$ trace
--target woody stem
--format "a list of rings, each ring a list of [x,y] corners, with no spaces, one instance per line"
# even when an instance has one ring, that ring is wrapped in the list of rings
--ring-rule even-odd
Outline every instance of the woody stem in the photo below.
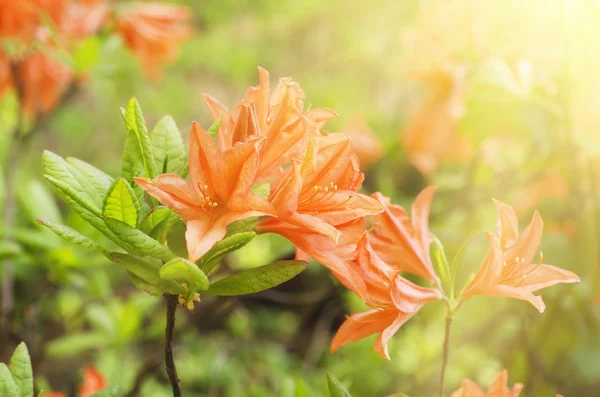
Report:
[[[453,311],[449,310],[446,317],[445,326],[445,335],[443,349],[442,365],[440,379],[440,397],[445,397],[445,374],[448,362],[450,342],[451,327],[453,319]]]
[[[174,342],[175,315],[178,303],[178,299],[176,295],[164,295],[167,302],[166,330],[165,339],[165,353],[166,371],[172,387],[174,397],[182,397],[182,391],[177,372],[174,360],[174,351],[173,353]]]

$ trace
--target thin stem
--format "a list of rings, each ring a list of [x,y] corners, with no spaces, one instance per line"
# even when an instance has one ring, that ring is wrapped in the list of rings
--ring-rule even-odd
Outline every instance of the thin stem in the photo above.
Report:
[[[165,358],[167,375],[172,386],[173,394],[174,397],[181,397],[182,393],[181,386],[178,378],[175,363],[173,350],[174,342],[175,315],[178,304],[178,300],[176,295],[166,295],[165,298],[167,301],[167,319],[165,341]]]
[[[20,65],[16,62],[11,62],[11,70],[17,97],[17,120],[9,142],[10,147],[6,167],[4,207],[2,213],[4,222],[5,236],[5,241],[11,241],[16,219],[16,185],[17,173],[21,156],[21,136],[23,120],[23,116],[21,107],[23,95],[23,89],[18,78]],[[12,324],[11,317],[14,306],[14,262],[10,259],[4,260],[3,272],[2,295],[2,302],[0,318],[0,356],[2,356],[7,345],[9,337],[12,332]]]
[[[453,319],[453,312],[449,311],[446,317],[445,328],[445,336],[443,350],[442,366],[440,378],[440,397],[445,397],[445,375],[448,362],[450,342],[450,337],[451,327]]]

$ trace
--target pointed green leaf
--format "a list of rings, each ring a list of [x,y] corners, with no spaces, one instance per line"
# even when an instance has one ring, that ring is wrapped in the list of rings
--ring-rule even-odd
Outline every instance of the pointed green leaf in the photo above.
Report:
[[[121,221],[133,227],[137,226],[138,214],[139,210],[138,206],[138,202],[132,187],[126,182],[124,178],[118,178],[109,190],[104,202],[103,216]]]
[[[159,272],[163,263],[159,260],[154,258],[141,258],[136,256],[114,252],[110,254],[115,262],[122,264],[130,274],[131,281],[140,289],[153,295],[159,295],[166,291],[170,293],[177,294],[185,293],[184,289],[177,283],[171,280],[162,279]],[[149,284],[152,288],[144,286],[142,288],[137,286],[139,281]],[[132,275],[138,278],[138,280],[131,277]],[[160,293],[155,293],[160,290]]]
[[[61,157],[49,151],[44,151],[42,159],[45,177],[53,184],[55,188],[59,188],[70,195],[73,199],[93,213],[100,214],[102,205],[103,197],[98,195],[94,185],[89,181],[87,177],[76,168],[67,162]]]
[[[258,292],[275,287],[293,278],[306,268],[307,263],[302,261],[281,261],[271,264],[262,266],[257,268],[245,270],[226,278],[220,280],[210,285],[208,290],[205,293],[213,295],[226,296],[231,296],[244,295]]]
[[[8,368],[4,363],[0,363],[0,396],[5,397],[20,397],[19,390]]]
[[[162,173],[174,173],[181,174],[187,163],[187,154],[182,136],[175,122],[172,117],[167,115],[160,119],[155,126],[150,134],[150,138],[152,145],[156,168],[158,170],[162,170]]]
[[[204,291],[208,289],[209,283],[207,276],[200,270],[196,264],[185,259],[181,258],[175,258],[163,265],[160,269],[159,273],[161,278],[165,280],[169,280],[188,284],[190,292]]]
[[[215,244],[199,261],[198,265],[205,274],[209,274],[218,264],[222,257],[228,253],[238,249],[246,245],[255,237],[256,233],[254,232],[246,232],[232,235]]]
[[[129,252],[135,255],[142,256],[153,256],[166,262],[176,257],[176,255],[166,247],[141,231],[128,225],[125,223],[115,219],[109,218],[104,218],[104,221],[110,230],[115,233],[115,235],[129,246]]]
[[[89,396],[90,397],[118,397],[118,388],[115,386],[111,387],[109,387],[95,393]]]
[[[108,191],[114,182],[114,178],[86,162],[76,158],[68,157],[65,160],[87,178],[87,179],[94,187],[97,194],[101,197],[105,197]]]
[[[161,236],[165,233],[175,224],[180,220],[179,216],[168,208],[163,206],[153,208],[139,224],[139,229],[155,239],[160,241]]]
[[[57,187],[55,187],[56,194],[63,199],[63,201],[83,219],[111,240],[129,252],[132,248],[113,233],[108,227],[101,217],[93,213],[86,208],[82,206],[76,201],[66,192]]]
[[[211,125],[207,131],[210,136],[214,137],[217,133],[222,123],[222,117],[221,117]]]
[[[31,361],[27,348],[24,342],[21,342],[15,350],[10,360],[9,369],[19,392],[18,397],[33,397],[33,377]]]
[[[331,397],[351,397],[351,395],[341,384],[331,373],[327,372],[327,376],[328,386],[330,394]]]
[[[135,192],[142,213],[146,213],[144,206],[145,205],[144,196],[144,190],[136,184],[133,178],[136,177],[146,177],[146,172],[144,168],[144,164],[143,155],[140,148],[136,134],[130,130],[127,134],[122,162],[122,170],[121,175],[129,184]]]
[[[36,222],[46,227],[65,240],[76,245],[89,249],[94,250],[104,255],[110,259],[109,252],[96,242],[81,234],[77,231],[65,225],[59,224],[45,218],[38,218]]]
[[[125,121],[128,134],[127,139],[133,141],[139,149],[135,152],[141,157],[134,159],[141,162],[141,168],[144,174],[133,175],[125,168],[125,161],[127,154],[127,150],[123,159],[124,163],[123,171],[123,175],[128,181],[135,176],[142,176],[150,178],[155,178],[158,174],[156,169],[152,147],[141,108],[135,97],[132,97],[126,108]],[[131,149],[128,145],[126,149]],[[133,131],[133,135],[129,134]]]
[[[251,217],[236,221],[232,223],[227,226],[227,237],[237,234],[242,233],[254,231],[256,224],[260,217]]]

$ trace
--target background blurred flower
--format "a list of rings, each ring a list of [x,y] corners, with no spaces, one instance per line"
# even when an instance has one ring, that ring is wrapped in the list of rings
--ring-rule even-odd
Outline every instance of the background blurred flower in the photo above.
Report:
[[[477,384],[472,381],[467,379],[463,380],[461,388],[453,393],[450,397],[518,397],[523,389],[523,384],[515,384],[511,389],[507,386],[508,382],[508,372],[504,369],[502,372],[498,373],[493,381],[489,385],[487,392],[480,388]]]

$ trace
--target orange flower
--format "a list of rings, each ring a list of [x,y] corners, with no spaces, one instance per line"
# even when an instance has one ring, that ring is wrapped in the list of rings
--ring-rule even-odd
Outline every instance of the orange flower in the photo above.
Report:
[[[355,255],[355,260],[348,262],[348,266],[362,278],[366,287],[366,292],[363,296],[365,303],[374,309],[367,312],[355,314],[347,318],[333,338],[331,350],[333,352],[348,343],[356,341],[375,333],[380,333],[375,343],[374,349],[379,354],[389,360],[387,345],[390,338],[398,331],[400,327],[420,310],[427,303],[440,298],[440,293],[436,289],[419,286],[402,277],[399,270],[394,268],[380,259],[370,244],[368,234],[364,234],[360,240]]]
[[[62,93],[73,77],[72,73],[68,67],[60,62],[38,51],[32,54],[21,64],[18,75],[20,81],[23,86],[23,97],[22,106],[24,111],[31,115],[36,115],[39,113],[45,113],[53,109],[58,103]]]
[[[461,388],[453,393],[450,397],[518,397],[523,388],[523,384],[515,384],[511,390],[507,385],[508,383],[508,374],[506,370],[504,370],[497,374],[495,378],[489,386],[487,392],[480,388],[477,384],[472,381],[467,379],[463,380]]]
[[[424,189],[417,197],[412,205],[411,218],[401,206],[391,204],[390,200],[379,193],[371,195],[382,204],[384,211],[379,215],[372,218],[375,226],[371,243],[383,261],[387,263],[395,269],[409,272],[423,277],[432,282],[438,282],[438,278],[434,271],[429,252],[429,247],[432,241],[432,236],[428,228],[428,221],[432,200],[437,188],[431,186]]]
[[[35,2],[30,0],[22,0],[18,1],[10,0],[0,0],[0,38],[20,39],[27,42],[33,39],[38,23],[38,11]]]
[[[273,185],[269,200],[277,211],[277,219],[269,221],[269,229],[273,231],[280,227],[286,228],[291,225],[325,235],[336,242],[341,233],[334,226],[381,212],[381,205],[375,200],[369,197],[355,192],[360,186],[364,177],[353,160],[353,152],[351,140],[342,134],[334,134],[318,139],[308,138],[305,150],[299,161],[293,161],[292,168]]]
[[[377,136],[368,126],[364,119],[359,116],[354,116],[341,132],[352,139],[355,153],[359,160],[362,167],[367,168],[371,165],[379,160],[383,157],[384,148],[381,142]]]
[[[570,283],[579,282],[579,277],[572,272],[542,263],[542,253],[538,263],[532,263],[541,241],[543,222],[541,217],[536,210],[531,222],[520,236],[517,217],[512,207],[499,201],[493,200],[498,213],[497,220],[497,234],[487,233],[490,248],[476,276],[463,291],[461,296],[465,299],[478,295],[499,296],[510,297],[528,301],[541,312],[545,311],[545,306],[541,297],[532,294],[536,291],[560,283]]]
[[[191,28],[189,23],[192,16],[189,8],[170,4],[141,2],[132,2],[122,7],[121,11],[117,16],[117,29],[123,37],[126,45],[132,50],[141,61],[145,70],[150,77],[160,78],[162,65],[176,61],[178,55],[178,48],[183,41],[191,35]]]
[[[259,85],[248,89],[245,96],[231,111],[216,99],[206,94],[202,95],[215,121],[222,117],[222,122],[218,134],[218,141],[222,150],[229,148],[236,142],[249,135],[258,134],[266,138],[262,145],[257,179],[262,182],[277,174],[278,169],[299,153],[304,136],[309,135],[319,135],[318,129],[326,122],[331,119],[337,117],[336,113],[329,109],[315,109],[304,112],[303,100],[305,96],[298,83],[293,82],[289,77],[281,78],[272,95],[270,91],[269,74],[265,69],[259,67]],[[245,134],[238,133],[247,129],[250,131]]]
[[[78,386],[79,396],[82,397],[87,397],[95,393],[108,387],[108,383],[104,377],[96,368],[92,367],[83,367],[83,382]]]
[[[83,1],[71,2],[66,10],[61,26],[62,30],[73,36],[81,38],[94,34],[100,27],[106,19],[109,11],[109,7],[108,0],[85,0]]]
[[[274,215],[273,207],[264,199],[251,191],[257,168],[257,148],[260,138],[256,137],[243,143],[238,143],[228,150],[222,152],[212,138],[198,123],[194,122],[190,136],[189,161],[190,183],[176,174],[163,174],[152,180],[145,178],[135,178],[136,183],[153,196],[180,215],[187,223],[186,237],[189,259],[194,262],[203,256],[213,245],[225,236],[227,225],[235,221],[255,216]]]
[[[452,70],[439,69],[425,75],[425,82],[432,92],[429,97],[418,109],[401,135],[409,161],[423,174],[430,174],[434,172],[440,161],[447,159],[461,159],[471,150],[464,141],[459,140],[458,135],[459,122],[464,112],[463,100],[465,89],[465,72],[463,68]]]
[[[297,259],[306,260],[312,258],[322,265],[328,268],[337,279],[347,288],[355,292],[361,297],[366,294],[366,285],[358,273],[348,266],[348,262],[353,260],[358,240],[365,230],[365,218],[360,218],[353,221],[337,226],[336,230],[340,233],[337,242],[322,234],[310,231],[305,228],[280,222],[276,219],[264,221],[257,225],[256,230],[261,233],[277,233],[289,240],[297,247]]]
[[[66,397],[64,393],[58,392],[44,392],[42,395],[42,397]]]

